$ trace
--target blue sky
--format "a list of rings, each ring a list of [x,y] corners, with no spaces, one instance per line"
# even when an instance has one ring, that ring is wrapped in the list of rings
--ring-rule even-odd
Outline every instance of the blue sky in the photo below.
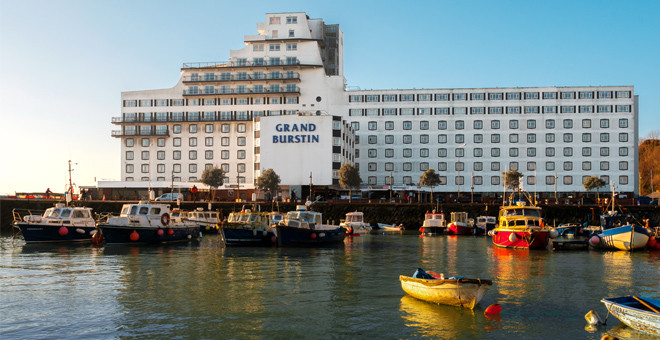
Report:
[[[244,35],[256,35],[256,23],[265,21],[265,13],[304,11],[312,18],[322,18],[327,24],[339,24],[344,33],[344,74],[349,86],[365,89],[456,88],[528,86],[634,85],[640,100],[640,137],[660,129],[660,23],[660,1],[336,1],[312,3],[308,1],[70,1],[0,0],[0,113],[3,128],[0,133],[0,193],[53,190],[63,192],[67,178],[67,160],[74,161],[73,181],[79,185],[93,184],[95,179],[118,180],[120,175],[120,140],[111,137],[111,118],[120,115],[120,95],[122,91],[168,88],[177,83],[182,62],[227,61],[230,49],[242,48]]]

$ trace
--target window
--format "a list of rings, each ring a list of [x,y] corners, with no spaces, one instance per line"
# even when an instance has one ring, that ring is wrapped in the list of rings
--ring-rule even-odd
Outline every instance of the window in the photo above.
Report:
[[[498,148],[492,148],[491,151],[491,157],[499,157],[500,155],[500,149]]]
[[[491,162],[491,171],[499,171],[500,169],[500,163],[498,162]]]
[[[383,96],[383,102],[396,102],[397,100],[397,96],[393,94],[386,94],[384,95]]]
[[[609,170],[609,162],[605,161],[601,161],[600,164],[600,170]]]
[[[196,146],[197,146],[197,138],[195,137],[190,137],[189,140],[189,146],[193,147]]]
[[[412,163],[408,162],[404,162],[403,165],[403,171],[412,171]]]
[[[572,156],[573,154],[573,149],[570,147],[565,147],[563,150],[563,155],[566,156]]]
[[[491,122],[491,129],[499,129],[500,127],[500,121],[498,120],[494,120],[492,121]]]
[[[181,151],[180,151],[176,150],[178,151],[173,151],[173,159],[176,160],[180,160],[181,158]]]
[[[591,148],[589,147],[583,147],[582,150],[582,156],[591,156]]]
[[[628,126],[628,119],[619,119],[619,127],[622,128],[627,128]]]
[[[500,183],[500,177],[498,176],[491,176],[491,185],[499,185]]]
[[[411,130],[412,128],[412,122],[410,121],[404,121],[403,124],[403,129],[406,130]]]
[[[476,171],[483,171],[483,163],[481,162],[474,162],[473,165],[473,170]]]
[[[448,115],[449,113],[449,108],[445,107],[443,108],[436,108],[435,110],[435,114],[438,115]]]
[[[473,156],[476,157],[482,157],[483,155],[483,149],[481,148],[474,148],[473,151]]]
[[[439,148],[438,151],[438,157],[447,157],[447,149],[445,148]]]
[[[481,134],[475,134],[473,137],[474,144],[475,143],[482,143],[483,141],[483,135]]]
[[[527,128],[530,129],[535,129],[536,127],[536,121],[534,120],[528,120],[527,123]]]
[[[412,157],[412,149],[406,148],[407,149],[403,149],[403,157],[408,158]]]
[[[447,135],[445,134],[439,134],[438,137],[438,143],[443,143],[441,144],[447,143]]]
[[[619,170],[628,170],[628,162],[626,161],[620,161],[619,164]]]
[[[394,122],[392,121],[386,121],[385,124],[385,130],[394,130]]]
[[[237,145],[240,146],[245,146],[246,144],[246,137],[238,137],[237,140]]]
[[[624,185],[628,184],[628,176],[622,175],[623,176],[619,176],[619,184]]]
[[[222,150],[221,153],[221,159],[229,159],[230,154],[229,150]]]
[[[536,155],[536,148],[527,148],[527,156],[530,157],[535,157]]]
[[[600,156],[609,156],[609,148],[607,147],[601,147],[600,150]]]
[[[439,162],[438,165],[438,171],[447,171],[447,163],[445,162]]]
[[[176,147],[180,147],[182,144],[181,139],[180,137],[177,137],[173,138],[173,146]]]
[[[429,122],[427,121],[420,121],[420,130],[428,130],[429,128]]]
[[[456,135],[455,136],[455,141],[456,143],[460,143],[461,144],[465,142],[464,135],[462,134],[458,134]]]
[[[518,121],[516,120],[512,120],[510,121],[509,122],[509,128],[512,129],[518,129]]]
[[[126,168],[125,169],[126,173],[133,173],[134,171],[134,165],[132,164],[126,164]]]
[[[149,147],[150,143],[150,140],[147,138],[142,138],[141,141],[141,146],[144,147]]]
[[[553,120],[546,120],[546,128],[549,129],[554,129],[555,127],[555,121]]]
[[[600,127],[603,128],[609,128],[609,119],[601,119],[600,122]]]
[[[583,161],[585,162],[582,162],[582,170],[591,170],[591,162],[587,161]]]
[[[458,148],[456,149],[455,150],[455,156],[458,157],[464,157],[464,149],[462,148]]]
[[[500,135],[498,134],[492,134],[491,137],[491,143],[499,143],[500,141]]]
[[[630,112],[630,105],[616,105],[616,112]]]
[[[582,136],[582,141],[585,142],[591,142],[591,134],[589,133],[583,133]]]
[[[368,163],[368,171],[377,171],[377,163],[373,162],[369,162],[371,163]]]
[[[149,173],[149,164],[142,164],[141,167],[141,172],[144,173]]]
[[[555,163],[553,162],[546,162],[546,170],[550,171],[554,171],[555,169]]]
[[[394,142],[394,136],[392,135],[386,135],[385,138],[385,144],[393,144]]]
[[[509,100],[520,100],[520,93],[518,92],[512,92],[514,93],[508,92],[510,93],[506,93],[506,99]]]
[[[543,113],[551,114],[556,113],[557,113],[557,107],[555,106],[543,106]]]
[[[125,159],[128,160],[132,160],[134,159],[134,155],[133,151],[126,151],[126,154]]]
[[[537,92],[525,92],[524,95],[524,99],[528,100],[533,99],[539,99],[539,93]]]
[[[295,43],[287,43],[286,46],[286,50],[289,51],[296,51],[297,49],[297,44]]]
[[[385,171],[393,171],[394,169],[394,163],[390,162],[386,162],[388,163],[385,163]]]
[[[517,148],[510,148],[509,151],[509,156],[512,157],[518,157],[519,153],[519,149]]]
[[[559,112],[564,113],[575,113],[575,106],[561,106],[560,109],[561,111]]]
[[[600,142],[609,142],[609,133],[601,133],[600,136]]]
[[[371,144],[377,144],[377,136],[375,135],[371,135],[369,136],[368,137],[368,143]]]
[[[197,151],[195,150],[190,150],[189,153],[189,159],[192,160],[196,160],[197,158]]]
[[[619,150],[619,155],[622,156],[627,156],[628,154],[628,148],[626,147],[620,147]]]
[[[439,94],[435,94],[435,100],[438,101],[449,101],[449,94],[445,93],[441,93]]]
[[[429,135],[423,134],[424,135],[420,135],[419,140],[420,144],[428,144],[430,140]]]
[[[165,158],[165,151],[157,151],[157,160],[164,160]]]
[[[377,156],[377,149],[368,149],[368,157],[371,158],[376,158]]]
[[[583,119],[582,122],[582,127],[585,128],[591,128],[591,120],[589,119]]]
[[[537,106],[525,106],[524,108],[524,112],[527,114],[538,114],[539,112],[539,107]]]
[[[527,143],[535,143],[536,141],[536,135],[534,134],[527,134]]]
[[[503,100],[503,93],[489,93],[488,96],[488,100]]]
[[[573,141],[573,134],[569,133],[564,133],[563,136],[563,141],[567,143],[569,143]]]
[[[245,173],[246,169],[246,167],[245,163],[238,163],[237,166],[237,172],[240,173]]]
[[[546,136],[546,142],[549,143],[554,143],[555,141],[555,134],[553,133],[547,133]]]
[[[555,156],[555,149],[551,147],[547,148],[546,149],[546,156],[551,157]]]
[[[519,135],[517,134],[511,134],[509,137],[509,142],[512,143],[518,143],[519,139]]]
[[[484,114],[484,108],[482,107],[473,107],[470,109],[470,113],[474,115],[475,114]]]
[[[463,101],[467,100],[467,94],[465,93],[457,93],[453,94],[453,100],[456,101]]]
[[[144,160],[149,160],[149,151],[142,151],[141,154],[141,159]]]
[[[503,108],[501,107],[489,107],[488,109],[488,113],[491,114],[502,114],[503,112]]]
[[[536,169],[536,162],[527,162],[527,170],[530,171],[535,171]]]
[[[438,121],[438,129],[441,130],[446,130],[447,128],[447,121]]]
[[[400,97],[400,101],[414,101],[414,94],[401,94]]]

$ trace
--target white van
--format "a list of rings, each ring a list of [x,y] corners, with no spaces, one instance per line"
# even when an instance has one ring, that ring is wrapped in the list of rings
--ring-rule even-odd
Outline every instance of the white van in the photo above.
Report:
[[[175,201],[179,199],[180,198],[180,194],[178,193],[166,193],[156,198],[155,201]]]

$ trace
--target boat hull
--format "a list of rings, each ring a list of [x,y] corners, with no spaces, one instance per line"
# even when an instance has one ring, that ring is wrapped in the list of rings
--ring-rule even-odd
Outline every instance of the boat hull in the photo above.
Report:
[[[438,235],[445,234],[447,230],[447,227],[443,226],[442,227],[436,226],[423,226],[421,229],[423,234],[426,235]]]
[[[455,223],[453,222],[448,225],[446,232],[447,234],[460,235],[472,235],[474,232],[473,228],[463,223]]]
[[[55,225],[36,223],[18,223],[14,226],[21,230],[26,243],[64,242],[91,242],[92,236],[97,230],[95,226],[64,226],[60,224]]]
[[[224,242],[226,246],[271,246],[276,245],[276,239],[275,234],[271,231],[266,231],[254,229],[223,228],[222,228],[220,230]]]
[[[276,226],[277,242],[278,246],[308,247],[328,245],[338,244],[342,244],[346,236],[346,230],[340,227],[333,229],[325,229],[315,230],[304,228],[300,228],[278,225]]]
[[[473,309],[483,297],[492,285],[492,281],[488,280],[472,279],[455,279],[435,280],[419,279],[401,275],[400,280],[402,288],[406,293],[420,300],[434,303],[464,307]]]
[[[163,228],[155,227],[125,226],[108,225],[99,225],[105,243],[110,244],[153,244],[179,242],[201,239],[201,233],[198,226],[172,227],[167,227]]]
[[[622,250],[631,251],[629,250],[644,248],[648,242],[650,237],[648,232],[645,228],[638,226],[628,225],[609,229],[595,234],[599,239],[599,243],[594,247],[605,249]]]
[[[601,302],[603,302],[610,313],[616,317],[622,322],[632,328],[644,332],[656,335],[660,335],[660,313],[656,313],[648,309],[640,302],[636,300],[631,296],[625,296],[623,297],[602,299]],[[659,301],[654,304],[657,311],[659,307],[660,301],[656,300],[651,301],[654,302]],[[644,299],[647,304],[651,299]]]
[[[506,248],[533,249],[543,249],[547,247],[550,240],[549,231],[545,230],[533,231],[518,231],[502,229],[494,231],[492,238],[494,244],[499,247]]]

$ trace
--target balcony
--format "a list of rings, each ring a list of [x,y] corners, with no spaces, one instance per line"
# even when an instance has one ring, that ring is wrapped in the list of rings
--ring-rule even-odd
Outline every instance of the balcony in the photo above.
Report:
[[[228,95],[240,95],[263,94],[300,94],[300,90],[296,85],[296,89],[288,89],[284,88],[277,90],[266,89],[260,90],[249,89],[241,90],[234,88],[227,90],[216,89],[212,91],[204,90],[203,91],[197,90],[184,90],[183,93],[184,96],[193,96]]]
[[[131,137],[136,136],[134,137],[147,136],[161,136],[170,137],[169,129],[160,129],[153,126],[149,129],[142,129],[134,130],[130,129],[118,130],[111,130],[111,137]]]
[[[285,73],[277,75],[269,74],[256,75],[252,74],[239,75],[237,74],[232,74],[229,76],[224,75],[202,76],[183,76],[183,83],[190,83],[227,82],[248,81],[275,80],[282,81],[293,80],[300,80],[300,75],[298,72],[288,73],[290,74]]]
[[[258,61],[243,59],[238,59],[236,60],[218,62],[201,62],[183,63],[182,70],[201,70],[235,68],[258,67],[271,67],[275,66],[288,67],[295,67],[299,66],[312,67],[323,67],[323,65],[309,64],[303,64],[297,59],[293,62],[286,59],[266,59]]]

